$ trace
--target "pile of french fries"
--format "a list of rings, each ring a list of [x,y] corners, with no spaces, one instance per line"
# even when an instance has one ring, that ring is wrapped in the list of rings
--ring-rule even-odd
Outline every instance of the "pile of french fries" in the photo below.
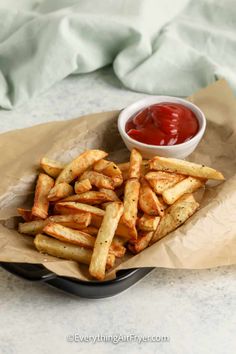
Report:
[[[224,180],[223,175],[218,171],[209,167],[181,160],[156,156],[150,160],[143,160],[142,156],[139,151],[133,149],[130,156],[130,161],[120,164],[107,160],[108,153],[100,150],[88,150],[81,154],[67,165],[43,157],[40,163],[42,171],[38,176],[32,209],[18,208],[18,212],[25,222],[19,223],[19,233],[35,236],[34,241],[35,246],[39,252],[61,258],[75,261],[88,265],[91,276],[96,279],[103,280],[107,270],[114,267],[116,258],[122,258],[126,252],[139,253],[171,232],[181,225],[198,209],[199,205],[193,194],[196,190],[203,187],[208,179]]]

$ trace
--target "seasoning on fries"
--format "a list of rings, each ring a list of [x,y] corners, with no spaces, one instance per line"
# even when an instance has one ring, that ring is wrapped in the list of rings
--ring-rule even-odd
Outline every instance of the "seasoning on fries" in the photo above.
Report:
[[[106,276],[106,271],[116,266],[116,259],[124,257],[127,250],[133,254],[138,254],[178,228],[198,210],[200,204],[196,201],[193,193],[200,188],[204,188],[208,179],[224,180],[222,173],[207,166],[186,161],[156,156],[149,161],[144,159],[138,150],[133,149],[130,156],[130,161],[118,164],[106,159],[107,153],[100,150],[88,150],[76,157],[73,161],[66,165],[58,161],[51,160],[45,157],[41,159],[40,164],[42,171],[39,175],[36,185],[33,205],[31,209],[17,208],[18,212],[22,219],[18,226],[19,233],[33,236],[36,249],[40,252],[59,258],[76,261],[87,265],[90,275],[95,279],[104,280]]]

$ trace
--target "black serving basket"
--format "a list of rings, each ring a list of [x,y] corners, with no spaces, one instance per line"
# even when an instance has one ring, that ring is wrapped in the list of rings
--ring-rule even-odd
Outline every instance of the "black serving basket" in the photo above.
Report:
[[[148,274],[153,268],[144,268],[124,270],[118,271],[115,279],[102,282],[94,281],[83,281],[67,277],[59,276],[51,272],[41,265],[36,264],[16,263],[8,263],[2,262],[0,265],[6,270],[13,274],[30,281],[42,281],[52,286],[69,293],[83,298],[96,299],[113,296],[127,289]]]

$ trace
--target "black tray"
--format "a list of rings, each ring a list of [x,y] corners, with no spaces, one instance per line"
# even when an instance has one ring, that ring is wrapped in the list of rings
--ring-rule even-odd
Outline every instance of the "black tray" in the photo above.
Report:
[[[66,277],[57,276],[56,274],[49,271],[41,265],[36,264],[14,263],[8,263],[2,262],[0,265],[9,272],[27,280],[34,281],[44,281],[52,286],[77,296],[86,298],[95,299],[103,298],[113,296],[125,290],[148,274],[153,268],[144,268],[124,270],[118,271],[116,279],[102,282],[95,281],[91,282],[83,281]]]

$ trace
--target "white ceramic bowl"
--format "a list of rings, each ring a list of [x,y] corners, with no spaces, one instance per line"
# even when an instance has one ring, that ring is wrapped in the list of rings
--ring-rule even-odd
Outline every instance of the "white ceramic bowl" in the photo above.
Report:
[[[199,143],[205,131],[206,125],[206,119],[204,113],[194,104],[186,100],[175,97],[167,96],[150,96],[134,103],[125,108],[119,115],[118,120],[118,129],[121,136],[125,144],[130,151],[132,148],[136,148],[142,153],[143,157],[147,158],[151,158],[157,155],[159,156],[176,158],[183,159],[185,158],[193,152]],[[195,114],[199,124],[199,130],[195,136],[188,141],[183,143],[170,146],[163,146],[151,145],[139,142],[131,138],[125,131],[125,126],[128,119],[136,113],[142,109],[148,106],[158,103],[162,103],[163,102],[178,103],[183,105],[189,108]]]

